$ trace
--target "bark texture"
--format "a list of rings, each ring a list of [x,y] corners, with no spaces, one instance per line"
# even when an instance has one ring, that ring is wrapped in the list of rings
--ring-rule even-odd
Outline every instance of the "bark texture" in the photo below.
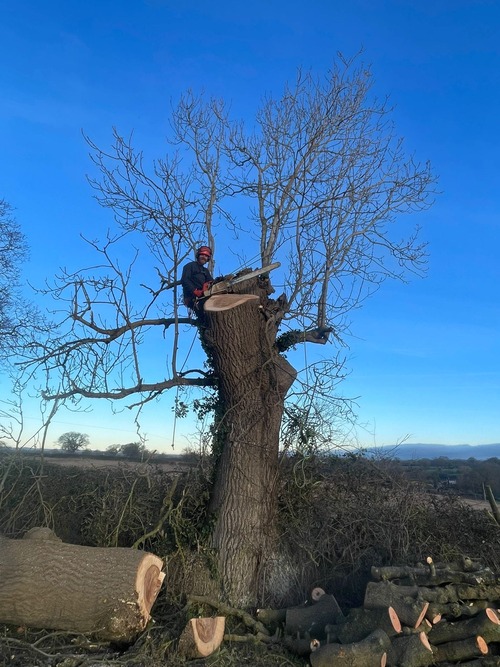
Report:
[[[159,591],[165,575],[161,571],[164,562],[155,555],[131,549],[86,547],[62,543],[58,540],[44,538],[13,540],[0,537],[0,622],[31,627],[91,633],[106,641],[130,641],[144,629],[150,618],[150,611]]]
[[[205,312],[203,317],[202,339],[218,379],[220,404],[224,410],[218,417],[214,450],[218,459],[210,508],[216,519],[212,541],[218,555],[218,568],[222,583],[224,596],[237,606],[248,606],[257,603],[264,579],[272,587],[276,586],[272,573],[280,570],[275,530],[277,503],[277,475],[279,436],[285,396],[297,373],[275,348],[276,322],[270,311],[273,303],[268,299],[267,285],[256,279],[244,284],[245,293],[256,293],[260,299],[244,303],[233,309],[217,312]]]

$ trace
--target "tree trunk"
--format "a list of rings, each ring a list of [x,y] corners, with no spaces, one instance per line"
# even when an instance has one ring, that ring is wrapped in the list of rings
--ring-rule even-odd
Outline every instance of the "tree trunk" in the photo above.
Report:
[[[39,537],[31,534],[32,539],[13,540],[0,537],[0,623],[12,624],[38,628],[65,630],[94,634],[107,641],[130,641],[143,630],[150,618],[150,611],[165,575],[161,571],[164,562],[155,555],[128,548],[102,548],[77,546]]]
[[[277,600],[289,583],[278,552],[275,528],[277,505],[277,473],[280,429],[285,396],[297,373],[275,348],[276,326],[272,317],[266,317],[268,304],[267,290],[259,287],[259,281],[255,279],[245,284],[245,292],[258,294],[259,300],[248,302],[226,311],[204,313],[202,319],[202,341],[212,361],[219,388],[220,413],[217,417],[217,431],[214,437],[216,469],[210,508],[216,519],[212,540],[218,556],[218,568],[224,595],[235,606],[257,605],[264,580],[268,588],[275,591]]]

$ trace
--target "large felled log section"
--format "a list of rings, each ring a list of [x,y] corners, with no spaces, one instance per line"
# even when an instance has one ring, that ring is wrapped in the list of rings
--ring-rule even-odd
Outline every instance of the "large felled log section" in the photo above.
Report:
[[[106,641],[130,641],[145,627],[150,618],[150,611],[160,589],[164,577],[162,560],[155,555],[127,548],[108,548],[86,547],[62,543],[58,538],[47,539],[47,532],[29,534],[30,539],[12,540],[0,536],[0,623],[20,625],[30,627],[73,631],[93,634]]]

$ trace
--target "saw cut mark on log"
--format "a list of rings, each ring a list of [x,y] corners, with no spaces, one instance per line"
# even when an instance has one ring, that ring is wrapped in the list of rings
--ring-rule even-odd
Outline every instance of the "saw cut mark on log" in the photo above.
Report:
[[[480,635],[469,639],[443,644],[434,648],[434,658],[435,662],[446,662],[444,661],[456,662],[487,655],[489,650],[486,641]]]
[[[213,654],[220,646],[224,637],[225,623],[225,617],[220,616],[212,618],[196,618],[190,619],[179,640],[178,650],[179,654],[189,659],[193,659],[207,657]]]
[[[38,538],[15,540],[0,537],[0,623],[19,625],[27,627],[62,630],[93,634],[103,641],[129,642],[133,640],[146,626],[151,617],[150,611],[161,587],[164,577],[162,559],[150,553],[119,547],[115,548],[87,547]]]
[[[229,310],[248,302],[256,302],[260,299],[257,295],[247,294],[222,294],[220,295],[215,295],[206,300],[204,306],[204,310],[208,312],[219,312]]]

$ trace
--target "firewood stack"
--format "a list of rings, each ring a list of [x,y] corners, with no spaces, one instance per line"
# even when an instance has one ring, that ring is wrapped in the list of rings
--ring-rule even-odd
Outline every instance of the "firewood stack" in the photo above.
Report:
[[[476,561],[466,558],[458,562],[444,564],[435,563],[429,557],[425,565],[397,567],[372,567],[372,580],[366,588],[363,608],[352,609],[344,616],[332,595],[318,595],[304,606],[286,610],[259,610],[258,617],[264,623],[282,623],[286,646],[302,655],[310,654],[311,667],[425,667],[436,664],[442,667],[459,664],[463,667],[500,667],[500,576]]]

